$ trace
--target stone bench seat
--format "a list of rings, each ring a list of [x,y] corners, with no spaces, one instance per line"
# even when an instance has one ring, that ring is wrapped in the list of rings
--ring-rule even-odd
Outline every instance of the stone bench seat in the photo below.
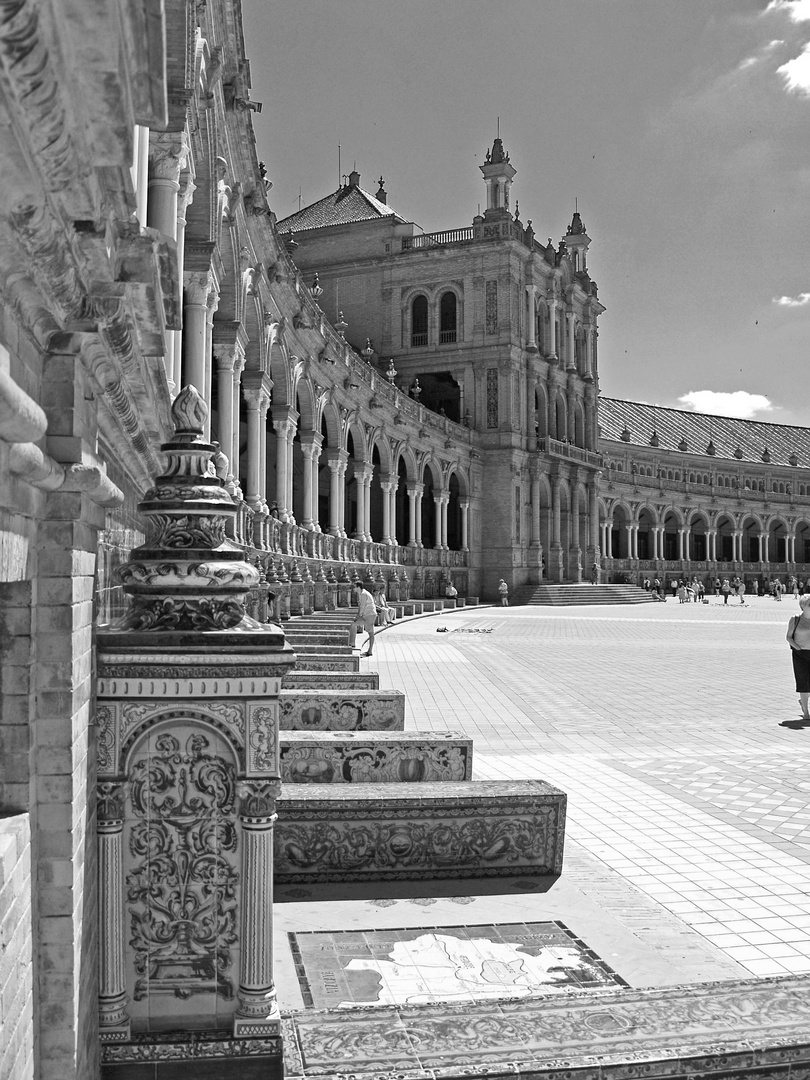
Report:
[[[282,690],[279,701],[279,726],[282,731],[403,731],[405,719],[405,694],[399,691],[379,691],[376,687],[352,688],[336,682],[340,673],[331,673],[323,681],[320,688],[314,688],[307,684],[301,688]],[[375,673],[377,685],[379,676]]]
[[[470,780],[472,772],[472,740],[457,732],[372,733],[350,729],[344,730],[283,732],[280,737],[280,775],[284,784],[428,783],[444,783]],[[350,705],[345,713],[351,723]],[[342,719],[342,713],[338,713],[336,720]]]
[[[379,688],[380,678],[378,672],[321,672],[309,670],[295,670],[287,673],[282,680],[282,690],[299,690],[303,689],[320,690],[331,690],[337,692],[360,690],[375,690]]]
[[[459,782],[455,783],[303,785],[283,788],[274,835],[275,877],[278,883],[372,881],[507,876],[546,876],[562,872],[566,794],[540,779],[509,782]]]
[[[360,666],[360,655],[353,655],[344,648],[340,653],[309,652],[305,649],[302,653],[298,653],[298,662],[296,671],[343,672],[359,672]]]

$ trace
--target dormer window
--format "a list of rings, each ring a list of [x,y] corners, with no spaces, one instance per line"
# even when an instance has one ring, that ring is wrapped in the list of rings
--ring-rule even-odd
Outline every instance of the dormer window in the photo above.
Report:
[[[426,296],[420,294],[412,301],[411,314],[411,347],[423,347],[428,345],[428,302]]]

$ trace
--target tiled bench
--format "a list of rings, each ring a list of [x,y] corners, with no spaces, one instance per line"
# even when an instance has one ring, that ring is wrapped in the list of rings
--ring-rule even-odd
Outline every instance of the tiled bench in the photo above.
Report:
[[[454,783],[305,785],[285,788],[277,807],[279,815],[275,830],[275,878],[278,883],[401,880],[503,876],[545,876],[562,872],[566,794],[539,779],[509,782],[462,782]]]
[[[404,729],[405,695],[399,691],[381,691],[373,688],[352,690],[335,684],[335,675],[330,673],[327,686],[317,689],[308,684],[300,689],[283,689],[280,696],[279,726],[282,731],[400,731]]]
[[[457,732],[417,732],[382,734],[350,731],[308,731],[282,732],[280,739],[280,776],[285,784],[326,784],[448,782],[469,780],[472,773],[472,740]]]
[[[336,693],[346,691],[378,689],[380,680],[379,672],[322,672],[303,669],[289,672],[282,678],[282,689],[298,690],[302,689],[323,690],[332,690]]]
[[[310,653],[305,651],[297,654],[298,661],[297,670],[302,671],[358,672],[360,667],[360,657],[343,650],[339,653]]]

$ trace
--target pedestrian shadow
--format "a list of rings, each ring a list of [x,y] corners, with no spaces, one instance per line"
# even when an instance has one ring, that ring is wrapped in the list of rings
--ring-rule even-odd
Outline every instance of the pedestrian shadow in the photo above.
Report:
[[[801,729],[810,727],[810,720],[797,719],[797,720],[784,721],[780,722],[778,726],[780,726],[792,729]]]

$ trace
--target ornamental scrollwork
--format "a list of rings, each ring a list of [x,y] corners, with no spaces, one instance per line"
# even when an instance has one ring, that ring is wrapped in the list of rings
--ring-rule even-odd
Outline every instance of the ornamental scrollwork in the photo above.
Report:
[[[149,533],[148,546],[174,549],[203,548],[211,549],[221,546],[225,540],[225,519],[217,516],[207,517],[186,516],[176,517],[160,514],[153,514],[148,517],[147,522]]]
[[[255,772],[276,772],[276,729],[277,725],[275,709],[264,706],[249,710],[249,740],[251,769]]]
[[[132,809],[135,820],[129,835],[129,851],[135,862],[125,879],[136,979],[133,995],[136,1000],[163,992],[185,1000],[195,993],[215,992],[226,1000],[234,998],[232,947],[237,943],[237,888],[240,878],[235,866],[237,835],[235,823],[236,780],[234,767],[209,749],[209,740],[202,734],[190,734],[183,747],[174,735],[160,734],[148,756],[136,761],[131,772]]]
[[[97,819],[100,824],[122,821],[124,816],[126,791],[125,783],[120,782],[102,782],[97,785]]]
[[[97,754],[97,767],[100,772],[109,772],[114,769],[115,747],[115,713],[113,707],[100,705],[96,710],[97,734],[96,742]]]
[[[119,624],[123,628],[141,631],[204,630],[224,631],[239,625],[245,615],[244,605],[232,598],[218,598],[184,599],[169,597],[145,597],[139,596]]]

